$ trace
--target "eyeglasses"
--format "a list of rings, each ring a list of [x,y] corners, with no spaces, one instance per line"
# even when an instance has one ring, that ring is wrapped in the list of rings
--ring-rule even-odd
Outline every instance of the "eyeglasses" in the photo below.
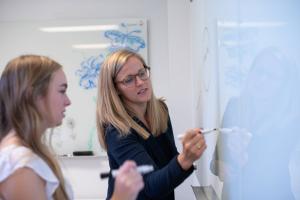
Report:
[[[134,87],[136,82],[136,80],[137,76],[140,80],[145,81],[149,79],[150,75],[150,67],[146,66],[143,67],[145,68],[140,69],[137,74],[131,75],[129,75],[121,81],[114,81],[117,83],[122,83],[124,86],[129,87]]]

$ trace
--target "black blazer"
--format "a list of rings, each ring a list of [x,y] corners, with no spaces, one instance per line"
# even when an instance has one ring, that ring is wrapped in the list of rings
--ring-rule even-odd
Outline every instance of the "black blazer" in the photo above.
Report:
[[[107,152],[111,170],[119,168],[125,160],[134,160],[139,165],[153,165],[155,170],[149,174],[143,175],[145,186],[138,196],[137,200],[163,200],[174,200],[174,189],[180,184],[193,172],[194,168],[192,167],[186,171],[182,169],[177,160],[178,151],[175,145],[172,127],[169,119],[167,131],[157,137],[151,136],[146,140],[139,136],[135,130],[131,129],[129,134],[125,137],[121,137],[117,129],[111,125],[107,126],[105,133],[106,134]],[[107,199],[110,199],[112,195],[114,187],[114,179],[109,176],[108,185]],[[144,124],[136,118],[132,118],[138,123],[147,130]]]

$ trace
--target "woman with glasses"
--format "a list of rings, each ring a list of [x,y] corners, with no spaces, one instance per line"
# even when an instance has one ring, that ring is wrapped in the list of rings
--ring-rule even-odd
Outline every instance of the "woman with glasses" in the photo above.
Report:
[[[144,180],[145,186],[138,196],[137,200],[154,199],[174,200],[174,189],[188,177],[193,171],[193,161],[199,159],[206,147],[204,139],[200,133],[200,129],[192,129],[187,131],[182,141],[183,145],[183,151],[179,154],[175,145],[172,128],[167,107],[163,100],[156,98],[153,92],[150,77],[150,69],[146,64],[141,56],[128,50],[120,50],[111,54],[104,62],[102,66],[99,81],[97,108],[97,127],[101,144],[107,151],[110,166],[111,170],[116,169],[127,159],[133,160],[139,165],[153,165],[154,171],[148,174],[144,175]],[[114,187],[114,181],[113,177],[109,177],[107,199],[111,197]]]

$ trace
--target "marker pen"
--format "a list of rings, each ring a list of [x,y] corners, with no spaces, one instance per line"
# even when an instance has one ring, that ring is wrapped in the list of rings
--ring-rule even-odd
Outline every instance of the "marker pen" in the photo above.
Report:
[[[213,128],[211,129],[201,129],[201,134],[206,134],[217,131],[224,132],[229,132],[233,130],[229,128]],[[184,134],[181,134],[176,137],[181,140],[182,138],[183,140]]]
[[[154,167],[151,165],[142,165],[137,167],[137,171],[142,174],[146,174],[154,170]],[[113,176],[111,177],[116,177],[119,172],[117,171],[119,170],[113,170],[109,172],[100,173],[100,178],[102,179],[107,178],[111,175]]]

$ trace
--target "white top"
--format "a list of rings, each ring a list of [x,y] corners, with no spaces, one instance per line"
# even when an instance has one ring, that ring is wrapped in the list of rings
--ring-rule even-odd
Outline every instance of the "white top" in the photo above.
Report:
[[[26,167],[30,168],[46,182],[46,194],[48,200],[53,200],[53,195],[59,184],[59,182],[57,178],[45,161],[43,160],[37,155],[28,148],[23,146],[19,146],[12,144],[1,149],[0,150],[0,182],[4,181],[7,178],[15,172],[18,168]],[[72,191],[68,183],[66,186],[67,193],[71,200],[73,198]]]

